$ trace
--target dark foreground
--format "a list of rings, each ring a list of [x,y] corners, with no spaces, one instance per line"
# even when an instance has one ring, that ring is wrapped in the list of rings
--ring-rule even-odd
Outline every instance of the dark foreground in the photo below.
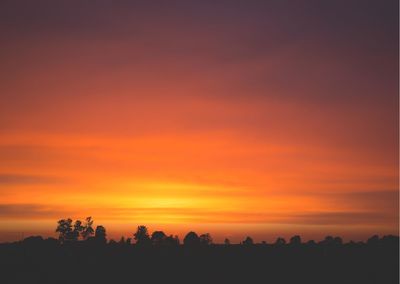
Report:
[[[315,244],[283,245],[279,246],[275,245],[212,245],[200,247],[177,246],[171,247],[142,247],[125,244],[87,244],[83,242],[60,245],[56,242],[0,244],[0,283],[6,284],[11,283],[124,283],[301,283],[337,284],[399,283],[398,237],[384,242],[369,244],[319,245]]]

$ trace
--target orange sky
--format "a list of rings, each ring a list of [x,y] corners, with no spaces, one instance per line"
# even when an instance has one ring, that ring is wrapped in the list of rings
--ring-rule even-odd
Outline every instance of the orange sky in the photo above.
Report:
[[[237,242],[249,234],[259,241],[300,234],[306,239],[319,239],[330,234],[342,236],[346,239],[364,239],[373,234],[398,234],[398,106],[397,87],[398,38],[390,5],[369,4],[357,13],[349,6],[326,7],[322,4],[291,7],[276,3],[269,7],[255,1],[244,8],[236,0],[227,6],[208,3],[163,5],[127,4],[109,7],[105,3],[92,7],[60,1],[61,7],[50,3],[22,5],[5,4],[1,34],[9,39],[0,49],[0,134],[0,240],[14,240],[29,234],[54,235],[56,220],[67,217],[78,218],[93,216],[95,223],[105,225],[110,237],[131,236],[137,225],[146,224],[151,231],[162,229],[167,233],[183,235],[187,231],[210,232],[218,242],[228,237]],[[344,26],[327,16],[335,9],[341,13]]]

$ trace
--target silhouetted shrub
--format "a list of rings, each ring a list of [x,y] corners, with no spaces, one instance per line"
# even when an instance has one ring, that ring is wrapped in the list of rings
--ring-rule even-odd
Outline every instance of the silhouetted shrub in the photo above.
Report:
[[[25,245],[38,245],[42,244],[44,240],[43,239],[41,236],[30,236],[26,238],[21,242]]]
[[[171,235],[167,237],[166,237],[165,241],[165,245],[172,246],[176,246],[180,245],[180,241],[178,236],[177,235],[173,236]]]
[[[200,235],[199,240],[200,238],[200,244],[205,245],[209,245],[213,243],[213,241],[211,235],[208,233]]]
[[[297,246],[301,244],[301,237],[298,235],[294,235],[296,236],[291,237],[290,241],[290,245],[295,246]]]
[[[338,237],[336,237],[333,239],[333,243],[338,246],[338,245],[342,245],[343,243],[343,242],[342,238]]]
[[[166,238],[167,238],[166,234],[162,231],[154,231],[151,236],[151,240],[152,244],[157,246],[165,244]]]
[[[189,246],[196,246],[200,244],[200,240],[198,236],[195,232],[191,231],[185,237],[183,241],[184,245]]]
[[[309,240],[309,242],[308,240],[306,244],[309,246],[316,246],[317,245],[315,241],[313,240]]]
[[[249,245],[247,246],[252,245],[254,244],[254,243],[252,238],[248,236],[246,238],[242,243],[244,245]]]
[[[280,246],[282,246],[286,244],[286,240],[284,238],[280,237],[279,236],[275,242],[275,245]]]

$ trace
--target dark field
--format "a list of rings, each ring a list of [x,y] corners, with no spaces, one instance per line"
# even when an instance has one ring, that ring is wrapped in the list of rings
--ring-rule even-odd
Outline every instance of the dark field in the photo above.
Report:
[[[375,243],[323,244],[272,245],[266,244],[244,245],[212,245],[192,247],[183,245],[175,246],[142,246],[116,243],[108,244],[100,244],[85,242],[68,243],[61,245],[55,240],[32,239],[17,243],[0,245],[0,260],[1,274],[0,283],[112,283],[307,283],[363,284],[370,283],[384,284],[388,283],[399,284],[399,268],[398,237],[388,237]]]

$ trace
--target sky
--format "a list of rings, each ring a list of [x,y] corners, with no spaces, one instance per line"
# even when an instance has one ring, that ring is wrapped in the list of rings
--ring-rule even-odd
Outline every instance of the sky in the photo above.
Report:
[[[138,225],[147,225],[150,231],[160,230],[183,237],[190,229],[200,233],[209,232],[217,242],[227,238],[237,243],[249,235],[257,241],[273,242],[278,236],[289,237],[298,233],[305,239],[321,239],[328,235],[340,235],[346,240],[364,240],[374,234],[398,234],[399,210],[399,189],[398,1],[377,1],[137,1],[5,1],[0,2],[0,193],[0,241],[14,241],[30,235],[55,236],[56,221],[63,218],[83,219],[92,215],[96,225],[104,225],[110,238],[131,237]]]

